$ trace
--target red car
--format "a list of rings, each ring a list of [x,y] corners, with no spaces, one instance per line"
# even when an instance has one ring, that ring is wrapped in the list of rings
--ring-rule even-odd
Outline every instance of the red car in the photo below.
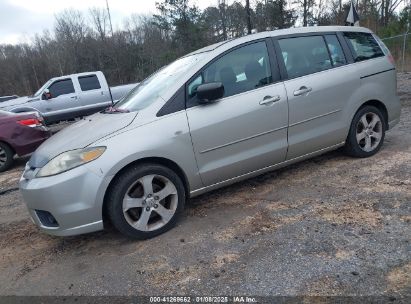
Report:
[[[15,155],[22,156],[29,154],[35,151],[38,146],[44,141],[52,135],[49,129],[45,126],[43,118],[37,112],[23,113],[18,113],[18,114],[2,111],[0,111],[0,173],[10,168],[13,163]]]

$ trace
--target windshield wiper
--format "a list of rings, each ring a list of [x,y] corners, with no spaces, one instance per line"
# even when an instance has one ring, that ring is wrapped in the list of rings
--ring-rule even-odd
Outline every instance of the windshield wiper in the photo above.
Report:
[[[123,109],[115,108],[111,106],[107,108],[102,111],[101,113],[106,114],[113,114],[124,113],[128,113],[131,111]]]

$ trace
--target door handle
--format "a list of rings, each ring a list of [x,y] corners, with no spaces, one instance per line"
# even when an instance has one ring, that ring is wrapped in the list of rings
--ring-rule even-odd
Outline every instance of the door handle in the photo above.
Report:
[[[268,105],[270,104],[278,101],[281,100],[281,97],[278,95],[273,97],[271,96],[265,96],[263,100],[258,103],[261,105]]]
[[[295,91],[294,92],[294,96],[299,96],[303,95],[312,91],[312,88],[304,86],[301,86],[303,87],[299,87],[301,88]]]
[[[77,96],[73,96],[69,98],[75,99],[79,98]]]

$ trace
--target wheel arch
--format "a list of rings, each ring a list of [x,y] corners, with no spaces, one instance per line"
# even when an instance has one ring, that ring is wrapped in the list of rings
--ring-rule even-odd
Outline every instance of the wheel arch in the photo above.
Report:
[[[15,156],[17,153],[15,149],[11,144],[4,140],[5,139],[0,138],[0,143],[7,145],[12,151],[14,154]]]
[[[185,196],[188,198],[190,194],[190,187],[189,182],[187,176],[183,170],[178,164],[171,160],[163,157],[145,157],[134,161],[126,165],[119,170],[113,177],[107,187],[104,194],[102,209],[103,223],[109,223],[109,218],[107,214],[107,195],[116,179],[120,175],[129,168],[137,165],[148,164],[155,164],[162,165],[170,169],[174,172],[179,176],[183,183],[185,192]]]
[[[365,102],[361,104],[355,112],[351,120],[352,120],[356,113],[362,108],[366,106],[373,106],[380,110],[383,115],[385,124],[386,126],[386,131],[388,128],[388,122],[389,124],[388,117],[388,112],[387,108],[384,103],[376,99],[374,99]]]

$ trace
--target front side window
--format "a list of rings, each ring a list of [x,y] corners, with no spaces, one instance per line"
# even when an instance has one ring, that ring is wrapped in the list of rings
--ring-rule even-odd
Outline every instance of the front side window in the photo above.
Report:
[[[329,69],[332,67],[331,61],[326,44],[322,36],[310,36],[308,37],[301,37],[280,39],[279,42],[285,66],[288,74],[288,78],[295,78]]]
[[[49,91],[51,94],[52,98],[55,98],[61,95],[70,94],[75,92],[72,80],[70,79],[65,79],[63,80],[59,80],[55,82],[49,87]]]
[[[32,97],[36,97],[41,95],[39,94],[42,94],[45,89],[52,83],[52,80],[51,79],[49,80],[37,91],[35,91],[37,92],[33,94]]]
[[[368,33],[354,32],[345,32],[344,35],[350,47],[354,57],[354,61],[357,62],[375,58],[385,56],[379,45],[372,35],[372,34]]]
[[[234,95],[262,87],[273,82],[266,42],[257,42],[236,49],[224,55],[205,68],[201,74],[188,84],[188,93],[189,97],[194,97],[197,88],[201,83],[222,82],[224,86],[224,97],[228,97]]]
[[[101,87],[98,79],[96,75],[89,75],[87,76],[82,76],[78,77],[78,80],[82,91],[87,91],[91,90],[100,89]]]

